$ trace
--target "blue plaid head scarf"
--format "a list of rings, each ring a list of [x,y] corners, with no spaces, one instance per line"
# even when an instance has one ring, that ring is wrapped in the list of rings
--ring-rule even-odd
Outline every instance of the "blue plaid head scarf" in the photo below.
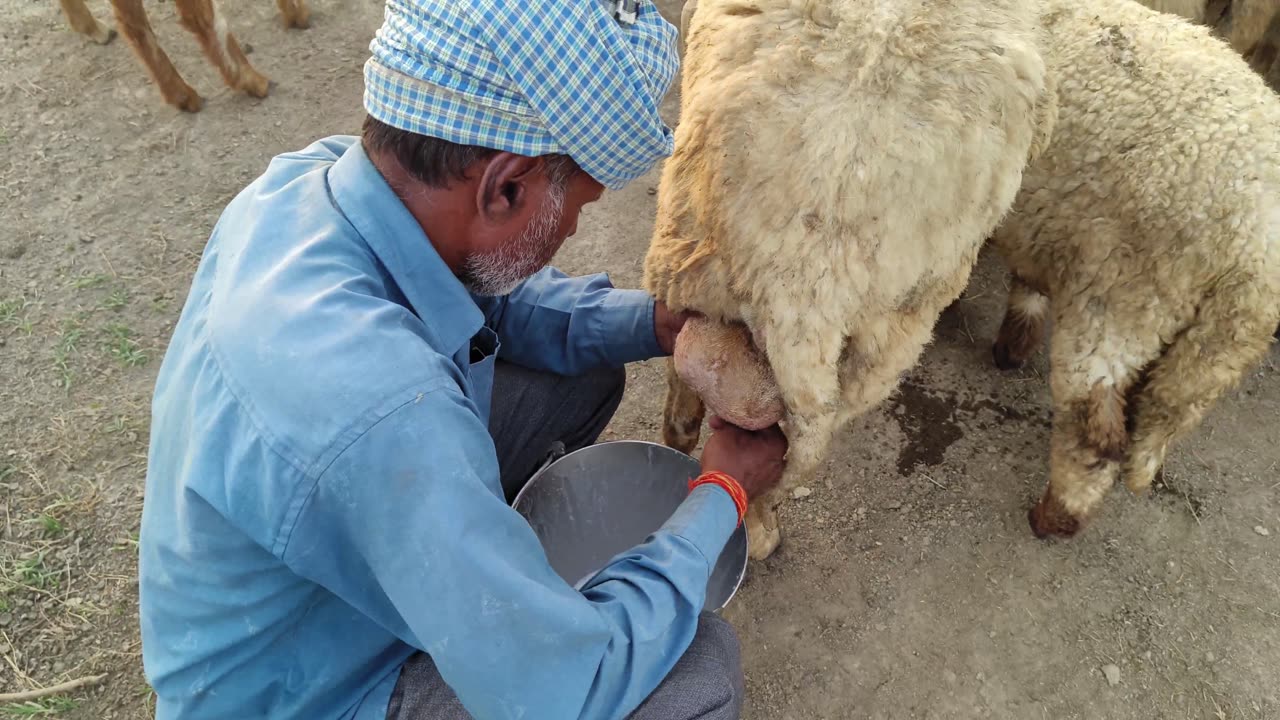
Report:
[[[375,118],[401,130],[523,155],[566,154],[602,185],[617,190],[646,172],[673,150],[673,133],[659,115],[659,105],[678,69],[677,30],[661,16],[650,0],[641,0],[632,25],[615,20],[610,0],[387,0],[384,23],[371,43],[372,56],[365,65],[365,109]]]

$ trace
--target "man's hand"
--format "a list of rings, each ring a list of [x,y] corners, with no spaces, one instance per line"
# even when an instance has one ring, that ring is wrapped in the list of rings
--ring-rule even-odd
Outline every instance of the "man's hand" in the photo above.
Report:
[[[717,471],[726,473],[739,482],[750,500],[768,492],[779,482],[785,464],[784,458],[788,445],[787,440],[777,425],[758,431],[748,431],[728,423],[716,416],[712,416],[709,422],[713,433],[706,442],[701,459],[701,468],[704,472]]]
[[[659,345],[667,356],[673,354],[676,339],[686,320],[695,314],[687,311],[679,314],[672,313],[664,303],[656,300],[654,310],[654,331]]]

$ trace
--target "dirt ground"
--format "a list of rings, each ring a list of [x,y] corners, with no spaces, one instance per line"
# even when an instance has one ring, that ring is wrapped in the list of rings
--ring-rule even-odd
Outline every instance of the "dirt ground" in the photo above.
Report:
[[[1280,348],[1212,412],[1204,426],[1171,454],[1164,485],[1149,499],[1114,491],[1097,521],[1075,542],[1043,543],[1031,537],[1024,512],[1045,481],[1049,416],[1043,352],[1025,371],[1002,375],[990,365],[989,345],[1002,313],[1003,274],[994,258],[985,257],[967,293],[941,320],[935,343],[893,401],[844,430],[820,475],[783,508],[784,544],[772,558],[755,566],[725,615],[740,629],[748,679],[747,718],[1276,718],[1280,707]],[[320,136],[359,131],[362,63],[383,8],[380,0],[315,0],[311,30],[284,31],[269,0],[224,0],[231,28],[253,47],[252,61],[277,84],[263,102],[228,93],[177,23],[171,3],[146,2],[162,44],[208,104],[199,115],[181,114],[162,104],[146,74],[122,40],[101,48],[70,32],[53,0],[0,0],[0,494],[0,693],[108,672],[104,684],[34,704],[0,706],[0,717],[149,718],[154,703],[141,673],[136,613],[136,539],[141,506],[152,383],[204,241],[225,203],[277,153],[300,148]],[[637,286],[653,216],[656,173],[592,206],[556,263],[569,272],[609,271],[618,286]],[[605,438],[657,439],[664,390],[660,362],[632,367],[627,398]],[[672,93],[665,108],[674,122],[679,99]],[[666,2],[664,13],[678,19],[679,2]],[[90,7],[107,20],[107,4]]]

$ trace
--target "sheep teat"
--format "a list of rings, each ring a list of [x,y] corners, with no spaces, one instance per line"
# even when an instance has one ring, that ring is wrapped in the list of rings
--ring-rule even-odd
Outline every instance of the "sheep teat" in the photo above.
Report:
[[[750,331],[741,323],[725,324],[699,316],[687,320],[677,338],[674,350],[675,371],[685,383],[700,396],[710,411],[730,423],[748,430],[758,430],[772,426],[782,420],[784,408],[772,371],[762,354],[753,343]]]

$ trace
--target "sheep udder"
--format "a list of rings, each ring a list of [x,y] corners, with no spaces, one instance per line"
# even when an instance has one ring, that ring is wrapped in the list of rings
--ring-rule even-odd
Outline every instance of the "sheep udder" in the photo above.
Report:
[[[750,332],[741,324],[725,325],[699,316],[686,321],[676,340],[673,357],[677,374],[703,401],[712,412],[729,423],[748,430],[760,430],[774,425],[782,419],[784,410],[779,391],[768,364],[753,343]]]

